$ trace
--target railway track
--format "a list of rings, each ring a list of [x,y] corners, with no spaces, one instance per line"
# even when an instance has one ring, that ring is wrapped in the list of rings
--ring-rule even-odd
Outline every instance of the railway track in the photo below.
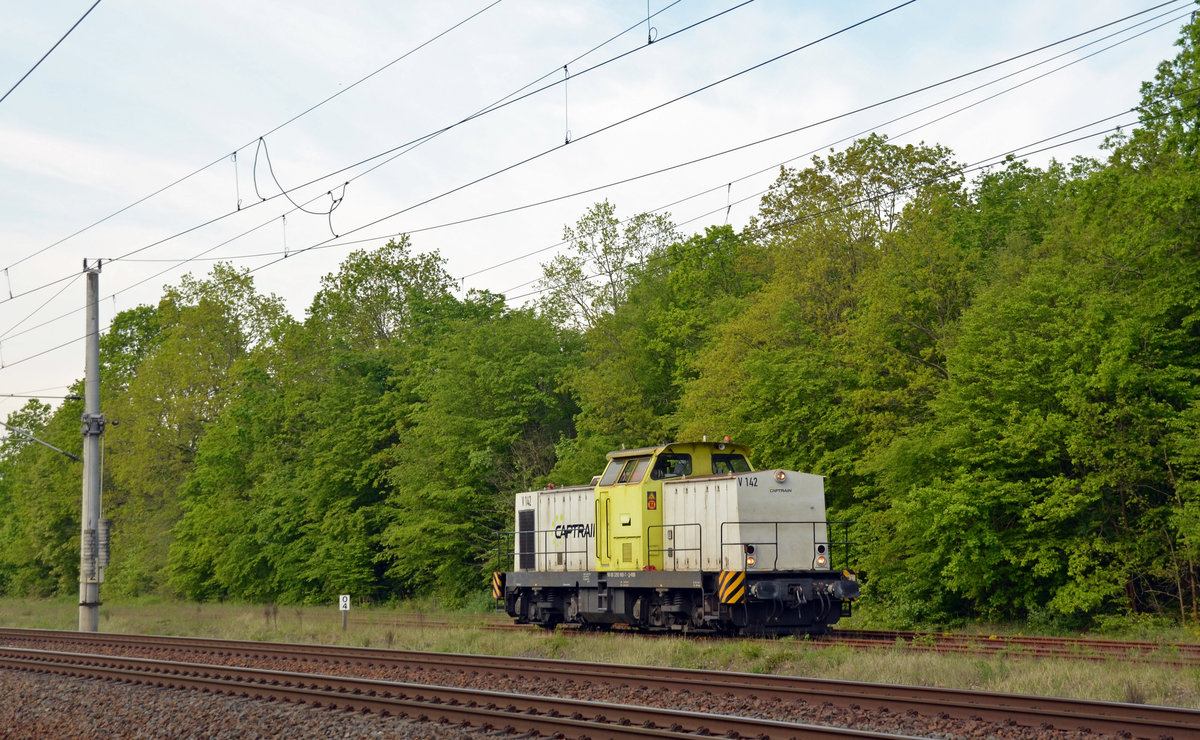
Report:
[[[1200,643],[1162,643],[1103,639],[1069,638],[904,631],[849,630],[835,629],[828,634],[806,641],[805,645],[823,647],[835,644],[866,649],[897,646],[923,652],[999,655],[1004,657],[1069,659],[1090,661],[1119,660],[1139,663],[1180,666],[1200,666]],[[505,631],[539,631],[537,627],[497,620],[450,621],[422,616],[388,621],[361,620],[360,625],[430,628],[468,628]],[[628,632],[653,636],[678,636],[682,633],[640,633],[632,629]],[[562,634],[582,634],[578,629],[560,628]]]
[[[1000,635],[985,635],[900,631],[836,630],[820,641],[870,648],[898,645],[914,650],[938,652],[999,654],[1016,657],[1057,658],[1099,661],[1117,659],[1124,661],[1185,666],[1200,665],[1200,643],[1159,643],[1140,641]]]
[[[363,712],[491,730],[568,737],[644,738],[649,737],[690,738],[715,734],[733,738],[814,738],[818,740],[892,740],[907,737],[893,734],[658,708],[608,704],[581,700],[339,676],[91,654],[0,647],[0,668],[154,685],[159,688],[193,689],[258,699],[301,703],[332,710]]]
[[[536,679],[558,686],[589,685],[633,687],[658,697],[725,696],[789,706],[799,703],[840,708],[853,712],[865,709],[1012,726],[1069,731],[1079,730],[1137,738],[1200,739],[1200,711],[1190,709],[820,679],[505,657],[269,643],[23,630],[0,630],[0,643],[92,653],[143,651],[166,658],[202,663],[285,662],[310,672],[362,675],[433,675],[490,676],[529,681]],[[778,737],[760,728],[765,737]]]

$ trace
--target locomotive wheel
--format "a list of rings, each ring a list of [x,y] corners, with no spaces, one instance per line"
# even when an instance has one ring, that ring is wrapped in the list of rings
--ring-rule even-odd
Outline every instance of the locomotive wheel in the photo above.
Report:
[[[654,603],[649,607],[648,621],[651,626],[656,627],[661,627],[665,626],[665,622],[664,613],[660,604]]]

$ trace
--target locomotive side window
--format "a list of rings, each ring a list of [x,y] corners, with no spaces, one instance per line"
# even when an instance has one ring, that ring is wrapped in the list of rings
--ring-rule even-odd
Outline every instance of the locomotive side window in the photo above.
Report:
[[[714,474],[742,473],[751,471],[751,467],[745,457],[740,454],[712,454],[712,465]]]
[[[682,477],[692,474],[692,459],[690,454],[680,453],[664,453],[659,456],[651,473],[651,479],[655,480]]]
[[[625,460],[611,460],[604,472],[598,485],[604,487],[613,485],[616,481],[625,464]]]
[[[639,483],[642,479],[649,464],[650,457],[640,457],[627,460],[617,480],[617,484],[635,483]]]

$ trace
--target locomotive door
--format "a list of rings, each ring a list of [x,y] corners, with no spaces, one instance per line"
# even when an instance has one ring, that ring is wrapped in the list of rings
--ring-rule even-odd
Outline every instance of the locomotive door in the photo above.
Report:
[[[611,499],[609,490],[602,490],[597,492],[595,504],[596,508],[595,518],[596,526],[596,570],[603,570],[609,568],[612,562],[611,547]]]

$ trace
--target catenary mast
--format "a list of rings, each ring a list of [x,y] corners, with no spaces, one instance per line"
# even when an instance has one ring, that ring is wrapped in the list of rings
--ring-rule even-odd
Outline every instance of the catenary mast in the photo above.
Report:
[[[80,575],[79,632],[97,632],[99,621],[99,585],[103,580],[103,571],[108,559],[108,522],[100,519],[101,495],[100,441],[105,427],[105,417],[100,413],[99,390],[99,320],[98,313],[100,260],[91,268],[84,259],[84,270],[87,280],[85,409],[81,418],[84,441],[83,455],[81,564]]]

